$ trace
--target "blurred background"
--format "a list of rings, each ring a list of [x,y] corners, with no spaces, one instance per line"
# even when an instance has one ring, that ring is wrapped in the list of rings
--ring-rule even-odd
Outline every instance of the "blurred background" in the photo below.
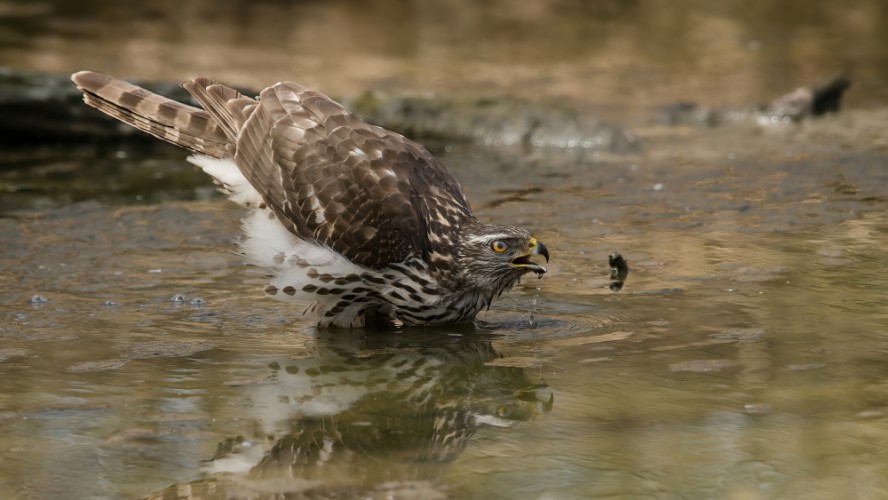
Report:
[[[112,0],[8,0],[0,3],[0,65],[60,74],[88,68],[134,80],[178,81],[200,74],[255,90],[279,80],[292,80],[337,96],[352,96],[367,91],[517,96],[530,99],[555,98],[598,107],[600,112],[625,120],[657,106],[686,98],[724,107],[760,102],[842,71],[854,75],[855,89],[848,102],[853,106],[878,106],[888,99],[885,83],[888,76],[888,4],[879,0],[811,1],[599,0],[595,1],[545,0],[531,2],[454,0],[443,2],[398,0],[336,1],[236,0],[155,0],[135,3]]]

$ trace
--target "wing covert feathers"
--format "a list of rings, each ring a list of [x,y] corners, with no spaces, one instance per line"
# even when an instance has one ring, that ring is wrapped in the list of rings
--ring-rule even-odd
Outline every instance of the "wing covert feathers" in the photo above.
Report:
[[[464,221],[475,219],[458,184],[443,165],[420,145],[396,133],[366,123],[323,94],[285,81],[264,89],[256,100],[209,79],[198,76],[182,85],[205,109],[185,105],[106,75],[81,70],[71,78],[84,93],[84,101],[96,109],[163,140],[215,159],[230,159],[282,225],[298,238],[332,249],[355,264],[380,269],[412,257],[427,258],[431,252],[443,253],[436,245],[450,245],[451,235]]]

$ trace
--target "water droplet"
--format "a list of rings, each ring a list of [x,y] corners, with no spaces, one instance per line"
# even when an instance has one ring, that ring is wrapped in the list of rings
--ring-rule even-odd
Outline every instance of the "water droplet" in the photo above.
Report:
[[[531,307],[530,313],[529,324],[531,328],[537,328],[538,324],[535,319],[535,310],[538,306],[541,289],[541,282],[542,274],[539,274],[535,293]]]

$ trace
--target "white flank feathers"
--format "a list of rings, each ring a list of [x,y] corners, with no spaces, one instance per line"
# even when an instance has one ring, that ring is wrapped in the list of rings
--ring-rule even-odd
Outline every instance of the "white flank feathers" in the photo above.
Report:
[[[245,207],[258,206],[262,201],[261,197],[243,175],[231,159],[217,159],[201,155],[191,155],[186,160],[199,167],[213,178],[215,182],[221,186],[231,201]]]

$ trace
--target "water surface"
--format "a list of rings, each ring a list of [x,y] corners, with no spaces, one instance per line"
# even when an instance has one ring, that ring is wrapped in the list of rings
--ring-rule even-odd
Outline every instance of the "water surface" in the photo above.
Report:
[[[554,252],[549,273],[539,282],[533,277],[481,315],[475,327],[422,329],[371,334],[318,332],[293,312],[262,296],[262,279],[231,253],[241,211],[218,199],[157,203],[134,199],[125,188],[105,202],[48,203],[49,208],[11,211],[3,218],[2,373],[3,483],[4,495],[134,497],[177,483],[232,492],[280,490],[349,495],[370,491],[415,495],[498,496],[507,491],[525,496],[654,495],[802,497],[840,490],[882,491],[888,466],[881,442],[885,432],[886,285],[884,251],[888,236],[884,203],[875,187],[884,180],[878,155],[847,154],[773,164],[762,160],[733,170],[720,163],[666,176],[636,163],[594,164],[578,176],[572,154],[549,152],[550,164],[511,163],[511,179],[495,184],[498,160],[512,153],[468,147],[441,154],[466,185],[483,219],[531,226]],[[632,267],[625,288],[616,294],[609,289],[607,254],[620,251]],[[830,179],[840,173],[856,181],[837,187]],[[528,319],[539,284],[535,328]],[[201,185],[187,199],[205,196]],[[48,302],[31,303],[37,293]]]

